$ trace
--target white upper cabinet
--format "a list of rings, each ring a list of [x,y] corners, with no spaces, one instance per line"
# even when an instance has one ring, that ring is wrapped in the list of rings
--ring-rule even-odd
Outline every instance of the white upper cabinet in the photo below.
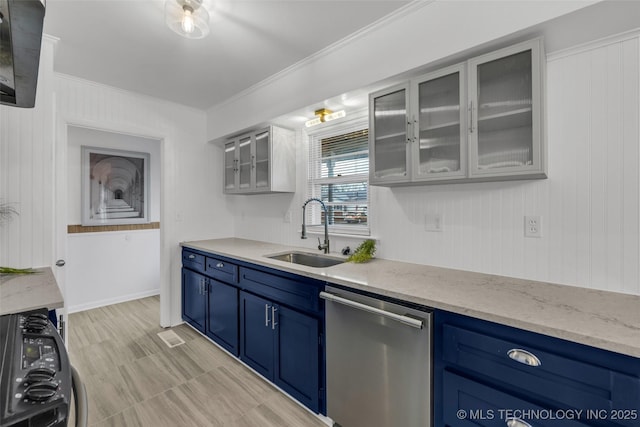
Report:
[[[369,96],[370,123],[369,127],[370,149],[370,182],[386,182],[390,183],[401,182],[406,182],[409,177],[410,145],[412,138],[410,129],[411,125],[408,117],[409,99],[409,84],[403,84],[374,93]]]
[[[412,81],[412,107],[413,139],[411,144],[412,158],[412,177],[413,181],[432,180],[439,180],[465,177],[467,168],[466,132],[465,121],[465,99],[464,95],[465,79],[465,69],[463,64],[430,73]]]
[[[543,74],[541,56],[541,40],[534,40],[469,60],[469,97],[470,127],[469,136],[470,158],[470,177],[495,176],[515,176],[545,177],[543,160],[542,83]]]
[[[374,185],[393,185],[446,182],[536,178],[545,178],[545,145],[543,127],[543,89],[544,65],[541,39],[535,39],[414,78],[407,83],[370,94],[370,183]]]
[[[275,192],[295,192],[295,135],[293,131],[274,126],[269,127],[247,133],[231,139],[225,143],[224,168],[224,192],[228,194],[253,194]]]

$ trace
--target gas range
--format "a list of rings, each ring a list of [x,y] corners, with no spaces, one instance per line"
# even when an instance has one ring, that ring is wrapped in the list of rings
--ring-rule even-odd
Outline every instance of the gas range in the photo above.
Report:
[[[55,427],[66,426],[71,406],[72,392],[72,368],[62,339],[48,318],[46,309],[42,309],[23,313],[0,316],[0,354],[1,358],[0,385],[0,427]]]

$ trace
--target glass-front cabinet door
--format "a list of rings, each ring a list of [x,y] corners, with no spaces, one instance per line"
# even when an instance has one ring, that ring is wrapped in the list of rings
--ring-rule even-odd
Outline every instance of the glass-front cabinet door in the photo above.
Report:
[[[413,180],[430,180],[449,179],[466,176],[466,138],[464,88],[465,82],[464,63],[433,72],[413,80],[411,90],[413,98],[411,103],[412,109],[411,120],[414,124],[413,128],[412,159]]]
[[[236,191],[238,187],[238,160],[236,156],[237,152],[236,140],[231,140],[226,143],[224,147],[224,191],[227,193],[232,193]]]
[[[252,139],[251,135],[240,137],[238,145],[238,163],[239,183],[238,187],[240,191],[247,190],[251,188],[253,162],[252,161]]]
[[[270,157],[269,159],[270,147],[269,148],[270,140],[270,134],[269,129],[256,134],[255,139],[255,153],[253,156],[253,165],[255,176],[255,188],[267,190],[270,186],[269,177]]]
[[[262,194],[280,192],[295,192],[295,152],[296,144],[294,131],[276,126],[270,125],[261,129],[250,131],[226,141],[225,146],[224,194]]]
[[[543,172],[541,122],[542,114],[541,91],[541,51],[540,40],[534,40],[469,60],[469,112],[471,116],[469,133],[471,153],[470,176],[531,174],[537,170]]]
[[[371,158],[370,179],[371,183],[400,182],[406,182],[409,178],[409,149],[412,138],[409,128],[411,124],[407,115],[409,99],[409,84],[402,84],[370,95],[369,99],[370,117],[370,154]]]

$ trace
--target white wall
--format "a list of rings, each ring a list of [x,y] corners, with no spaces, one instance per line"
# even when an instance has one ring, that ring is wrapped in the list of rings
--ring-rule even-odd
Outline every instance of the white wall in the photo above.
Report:
[[[57,129],[56,137],[59,148],[67,156],[68,145],[67,124],[152,138],[161,141],[161,216],[159,272],[163,312],[162,324],[174,324],[180,322],[180,241],[233,235],[233,222],[220,191],[222,177],[215,166],[222,163],[222,150],[206,142],[206,116],[202,111],[63,75],[56,75],[55,84],[56,89]],[[104,294],[104,284],[108,283],[121,290],[128,288],[119,281],[118,269],[102,270],[99,262],[115,253],[128,254],[134,248],[138,248],[133,256],[145,264],[147,253],[142,247],[156,244],[150,236],[137,232],[109,235],[102,248],[95,248],[94,267],[108,275],[103,281],[91,283],[85,280],[86,291],[83,295],[96,300],[108,300],[118,293]],[[76,252],[86,247],[89,238],[78,237],[77,246],[69,245],[67,263],[82,260]],[[85,300],[77,305],[88,304]],[[70,280],[75,280],[70,271]],[[130,280],[137,279],[130,274]],[[135,296],[140,289],[130,295]]]
[[[555,54],[549,58],[547,68],[548,145],[549,178],[545,180],[439,185],[396,188],[371,187],[371,234],[379,240],[378,255],[384,258],[551,282],[640,295],[640,180],[638,169],[640,162],[640,58],[640,41],[637,33]],[[315,240],[299,241],[301,206],[305,197],[307,160],[306,139],[299,136],[300,148],[297,161],[298,193],[290,195],[230,197],[229,202],[236,214],[236,236],[313,247]],[[524,215],[542,215],[543,238],[524,238]],[[433,213],[443,215],[444,232],[425,232],[425,215]],[[343,238],[332,238],[332,249],[337,250],[349,241]],[[293,221],[289,224],[283,222],[286,209],[292,209]]]
[[[52,265],[55,259],[53,233],[55,221],[53,192],[54,188],[53,141],[54,118],[53,109],[53,63],[56,40],[45,36],[42,45],[35,108],[28,109],[5,106],[0,106],[0,200],[12,204],[20,214],[12,222],[0,227],[0,265],[21,268],[47,266]]]
[[[65,303],[69,313],[153,295],[160,294],[160,230],[140,230],[138,231],[123,231],[69,234],[66,270],[66,289]]]

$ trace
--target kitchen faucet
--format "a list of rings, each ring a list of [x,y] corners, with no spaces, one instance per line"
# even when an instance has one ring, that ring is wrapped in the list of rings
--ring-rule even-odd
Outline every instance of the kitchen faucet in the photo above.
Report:
[[[328,230],[328,213],[327,208],[323,201],[317,198],[310,198],[305,201],[302,207],[303,211],[302,218],[302,222],[301,239],[306,239],[306,220],[305,215],[306,205],[312,201],[316,201],[320,203],[323,209],[325,214],[324,229],[324,244],[320,243],[320,238],[318,238],[318,250],[324,250],[325,255],[330,252],[330,248]]]

